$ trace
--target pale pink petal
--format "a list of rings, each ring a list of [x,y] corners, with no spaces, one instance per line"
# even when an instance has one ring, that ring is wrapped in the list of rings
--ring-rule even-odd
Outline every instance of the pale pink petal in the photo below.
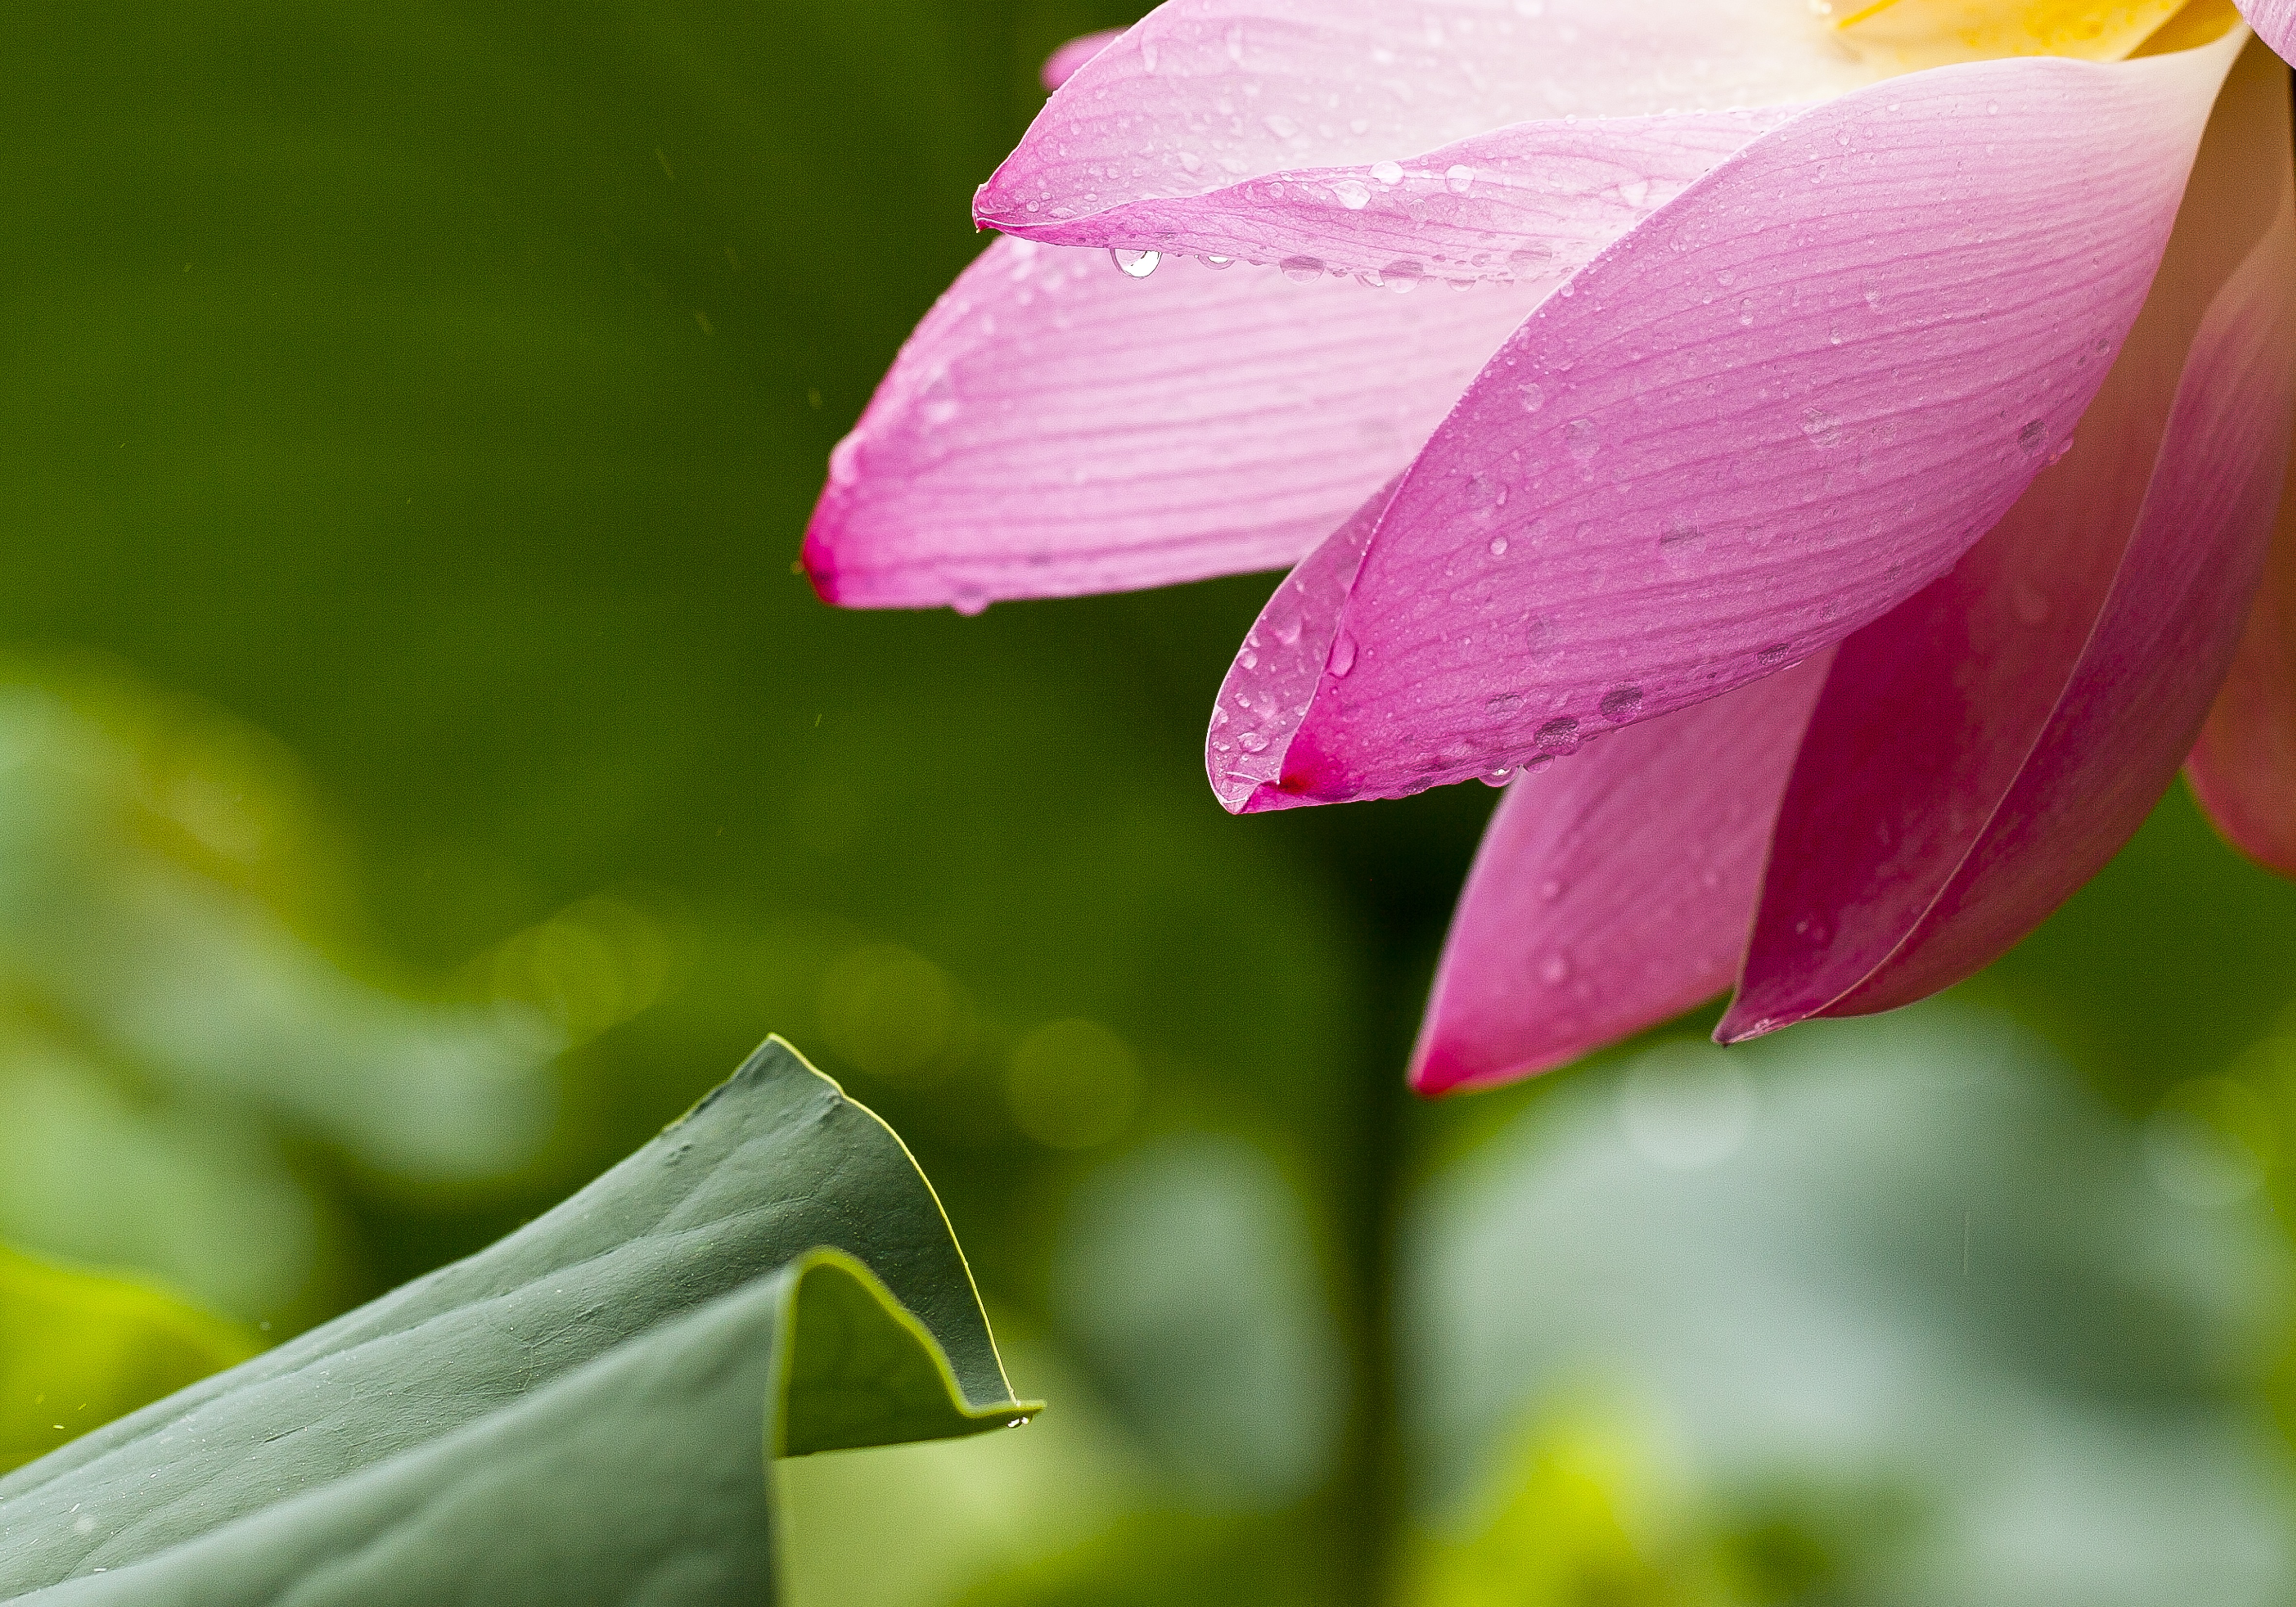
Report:
[[[1069,251],[1005,239],[982,254],[918,326],[851,435],[832,454],[830,479],[807,533],[803,561],[824,597],[849,606],[979,606],[995,599],[1060,595],[1159,585],[1292,563],[1410,460],[1462,389],[1542,293],[1530,286],[1490,285],[1399,297],[1325,278],[1297,283],[1274,269],[1166,261],[1148,279],[1128,278],[1103,251]]]
[[[2296,59],[2296,0],[2244,0],[2240,8],[2249,23],[2260,39],[2284,60]]]
[[[1041,81],[1047,91],[1057,90],[1083,66],[1124,33],[1123,29],[1112,29],[1086,34],[1070,40],[1055,49],[1045,62],[1041,71]]]
[[[1803,664],[1687,709],[1631,726],[1516,778],[1490,822],[1452,922],[1413,1063],[1413,1085],[1423,1094],[1492,1086],[1542,1071],[1677,1014],[1726,988],[1737,972],[1780,795],[1832,654],[1827,649]]]
[[[1324,673],[1298,717],[1231,707],[1232,734],[1279,750],[1275,779],[1246,791],[1242,807],[1266,808],[1275,791],[1318,800],[1399,795],[1572,748],[1587,734],[1700,701],[1804,657],[1884,613],[1948,570],[2065,445],[2143,301],[2218,81],[2240,46],[2235,39],[2198,51],[2112,64],[2028,59],[1940,68],[1841,97],[1758,139],[1626,236],[1538,307],[1478,377],[1394,492],[1341,600],[1301,627],[1325,644],[1350,638],[1349,674]]]
[[[2256,46],[2228,85],[2155,288],[2074,448],[1946,578],[1841,646],[1786,793],[1738,998],[1719,1032],[1728,1041],[1818,1014],[1865,1013],[1911,1002],[1972,973],[2015,942],[2098,869],[2141,824],[2192,745],[2239,639],[2278,501],[2296,386],[2296,254],[2285,68]]]
[[[1174,0],[1153,12],[1077,71],[1053,96],[1017,150],[980,192],[981,216],[1048,223],[1139,201],[1182,198],[1286,169],[1398,162],[1508,125],[1563,118],[1627,117],[1816,101],[1872,80],[1875,70],[1857,61],[1805,0],[1548,0],[1529,7],[1513,0]]]
[[[2255,862],[2284,876],[2296,877],[2296,487],[2284,487],[2266,571],[2233,665],[2187,763],[2187,778],[2208,815],[2229,841]]]
[[[1135,201],[1069,217],[1041,217],[1021,205],[981,205],[975,215],[987,226],[1053,244],[1216,255],[1282,266],[1291,272],[1358,273],[1389,288],[1407,291],[1429,277],[1458,283],[1564,276],[1731,153],[1791,115],[1792,107],[1765,110],[1520,124],[1471,136],[1401,162],[1294,168],[1186,196]]]

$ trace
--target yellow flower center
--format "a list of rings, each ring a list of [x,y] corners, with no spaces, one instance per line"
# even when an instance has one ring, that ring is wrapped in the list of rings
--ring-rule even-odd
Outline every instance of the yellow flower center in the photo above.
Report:
[[[2190,47],[2219,36],[2239,18],[2229,0],[1812,0],[1815,10],[1830,18],[1841,40],[1869,63],[1886,71],[1906,71],[1952,63],[2015,56],[2050,55],[2118,61],[2133,54]]]

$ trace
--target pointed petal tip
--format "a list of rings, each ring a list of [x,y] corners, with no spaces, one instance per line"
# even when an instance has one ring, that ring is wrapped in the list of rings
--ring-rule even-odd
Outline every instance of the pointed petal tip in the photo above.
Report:
[[[1496,1065],[1480,1063],[1469,1054],[1466,1046],[1440,1035],[1423,1038],[1415,1051],[1408,1072],[1409,1089],[1419,1097],[1430,1100],[1492,1090],[1545,1073],[1577,1057],[1568,1054]]]
[[[1750,1003],[1742,988],[1711,1033],[1712,1042],[1726,1047],[1752,1041],[1802,1022],[1812,1012],[1765,1013],[1768,1007],[1758,1002]]]

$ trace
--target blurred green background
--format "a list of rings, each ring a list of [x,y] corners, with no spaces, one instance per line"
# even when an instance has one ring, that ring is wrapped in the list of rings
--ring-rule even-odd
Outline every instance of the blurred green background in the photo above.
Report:
[[[791,566],[826,455],[916,317],[978,247],[966,203],[1042,100],[1036,70],[1054,45],[1138,11],[1083,1],[127,6],[97,3],[0,22],[12,198],[0,393],[0,1241],[57,1266],[112,1269],[179,1301],[149,1320],[223,1361],[485,1242],[601,1170],[780,1030],[896,1125],[940,1190],[1041,1423],[991,1440],[791,1464],[797,1599],[814,1603],[2267,1603],[2296,1594],[2282,1397],[2289,1259],[2278,1210],[2296,1100],[2296,893],[2225,852],[2178,791],[2121,859],[2014,955],[1940,1004],[1719,1056],[1687,1027],[1517,1091],[1422,1107],[1399,1076],[1443,923],[1492,793],[1228,819],[1201,778],[1205,715],[1267,578],[955,617],[838,614]],[[99,1399],[47,1416],[56,1315],[0,1292],[10,1455],[36,1454],[103,1414]]]

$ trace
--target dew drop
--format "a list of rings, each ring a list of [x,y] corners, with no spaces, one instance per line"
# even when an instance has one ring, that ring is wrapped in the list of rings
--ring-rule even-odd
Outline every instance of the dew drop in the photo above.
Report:
[[[1418,259],[1400,258],[1388,264],[1379,271],[1387,288],[1399,294],[1408,293],[1414,290],[1426,274],[1423,266]]]
[[[1559,898],[1565,890],[1562,882],[1556,879],[1550,878],[1543,881],[1539,889],[1539,895],[1542,900],[1550,903]]]
[[[1567,980],[1570,973],[1570,964],[1567,955],[1559,951],[1549,955],[1542,964],[1539,972],[1541,980],[1549,986],[1559,985]]]
[[[1357,649],[1354,637],[1342,630],[1335,638],[1328,660],[1329,672],[1334,676],[1343,678],[1349,674],[1356,660]]]
[[[1525,383],[1519,388],[1519,397],[1525,413],[1537,413],[1543,406],[1546,398],[1543,389],[1536,383]]]
[[[976,583],[960,583],[953,589],[949,604],[955,612],[969,617],[980,615],[988,607],[989,600],[987,591]]]
[[[1296,255],[1283,259],[1279,265],[1280,270],[1286,277],[1295,282],[1305,283],[1319,278],[1324,271],[1324,263],[1314,256]]]
[[[1492,695],[1487,699],[1484,706],[1485,713],[1489,716],[1503,717],[1514,712],[1521,705],[1523,700],[1520,694],[1504,693]]]
[[[1594,422],[1589,417],[1572,420],[1567,426],[1565,432],[1566,449],[1572,459],[1582,462],[1591,459],[1598,452],[1600,446]]]
[[[1234,259],[1228,257],[1206,255],[1198,258],[1203,266],[1213,270],[1224,270],[1233,266]]]
[[[1464,164],[1455,164],[1447,168],[1445,175],[1446,186],[1454,194],[1466,194],[1472,187],[1476,178],[1475,169]]]
[[[1393,188],[1403,181],[1404,172],[1399,164],[1392,160],[1383,160],[1373,165],[1369,170],[1371,178],[1383,187]]]
[[[2019,446],[2028,456],[2038,455],[2047,446],[2048,431],[2046,424],[2044,421],[2036,419],[2026,423],[2020,430],[2017,437]]]
[[[1504,535],[1493,536],[1487,546],[1491,556],[1495,558],[1503,557],[1508,550],[1509,545],[1508,538]]]
[[[1837,416],[1819,407],[1811,406],[1805,409],[1801,416],[1800,428],[1813,447],[1822,450],[1839,447],[1843,438],[1842,427]]]
[[[1109,254],[1117,267],[1128,276],[1136,279],[1144,279],[1153,273],[1160,265],[1161,259],[1160,252],[1111,249]]]
[[[1548,720],[1538,728],[1534,739],[1541,748],[1570,748],[1577,746],[1578,724],[1575,717],[1564,716]]]
[[[1348,210],[1360,210],[1367,205],[1372,193],[1368,185],[1357,180],[1344,179],[1334,182],[1331,187],[1335,196]]]
[[[1601,715],[1616,724],[1624,724],[1636,718],[1644,698],[1642,689],[1636,685],[1620,685],[1605,693],[1599,704]]]

